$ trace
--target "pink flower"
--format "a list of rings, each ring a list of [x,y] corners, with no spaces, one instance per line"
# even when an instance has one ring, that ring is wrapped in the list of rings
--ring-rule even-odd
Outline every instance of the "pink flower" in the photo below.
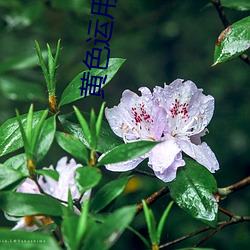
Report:
[[[48,169],[55,170],[59,173],[59,177],[58,181],[46,176],[39,176],[38,182],[41,187],[45,193],[50,195],[61,200],[66,201],[68,200],[68,190],[70,190],[73,199],[77,199],[81,196],[77,188],[76,183],[74,179],[75,172],[78,167],[81,167],[81,165],[76,163],[74,159],[71,159],[68,164],[67,157],[64,157],[59,160],[55,169],[52,165],[48,168],[43,169]],[[47,223],[53,222],[48,217],[42,216],[25,216],[19,220],[16,226],[11,230],[22,230],[33,231],[37,229],[41,226]],[[15,190],[18,192],[24,193],[41,194],[35,182],[28,178]],[[90,189],[83,196],[80,202],[90,197]],[[36,221],[36,224],[33,222]],[[75,212],[78,213],[78,211]]]
[[[140,140],[144,140],[163,141],[153,148],[148,154],[130,161],[113,164],[107,164],[106,168],[112,171],[127,171],[133,169],[146,158],[149,158],[148,166],[154,170],[156,176],[165,182],[169,182],[175,179],[178,167],[184,166],[185,162],[182,158],[182,151],[213,172],[220,167],[214,154],[205,142],[202,143],[200,138],[205,134],[206,128],[212,117],[214,109],[214,98],[203,94],[201,89],[197,89],[196,85],[190,81],[185,81],[178,79],[168,86],[160,87],[155,87],[153,93],[146,87],[140,88],[142,95],[140,96],[128,90],[124,91],[119,105],[105,110],[106,117],[112,129],[117,136],[122,137],[125,143]]]

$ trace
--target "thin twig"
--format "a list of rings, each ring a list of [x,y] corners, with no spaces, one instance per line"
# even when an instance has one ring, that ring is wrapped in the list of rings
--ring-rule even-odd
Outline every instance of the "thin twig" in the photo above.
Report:
[[[240,181],[229,186],[224,188],[219,188],[218,191],[219,195],[223,198],[224,198],[230,194],[234,192],[238,191],[250,185],[250,176],[249,176],[245,178]]]
[[[211,2],[215,7],[222,22],[225,29],[229,26],[230,26],[230,23],[226,15],[225,14],[225,13],[221,4],[221,1],[219,0],[211,0]],[[241,54],[239,57],[245,62],[249,65],[250,65],[250,60],[247,54]]]
[[[134,169],[134,172],[136,172],[142,175],[143,175],[156,178],[155,174],[143,171],[138,169]]]
[[[219,231],[226,227],[230,225],[237,224],[243,222],[245,222],[250,221],[250,217],[248,216],[236,216],[236,215],[229,221],[225,221],[221,223],[220,224],[218,227],[210,232],[197,242],[193,247],[196,247],[200,245],[210,237]]]
[[[250,217],[245,216],[245,217],[238,216],[234,215],[234,217],[229,221],[223,221],[218,223],[218,227],[202,238],[202,242],[201,240],[194,246],[197,246],[206,240],[207,238],[211,236],[215,233],[219,231],[225,227],[230,225],[239,223],[244,222],[250,221]],[[167,243],[160,245],[159,248],[164,248],[178,243],[194,236],[200,234],[209,230],[213,229],[212,227],[208,226],[207,226],[189,234],[179,238]],[[206,239],[205,238],[206,236]]]
[[[151,204],[161,197],[168,193],[169,193],[169,189],[166,185],[166,187],[164,187],[157,191],[147,198],[145,200],[146,204],[149,205]],[[138,203],[137,210],[136,214],[140,213],[143,209],[143,205],[141,202],[139,205]]]

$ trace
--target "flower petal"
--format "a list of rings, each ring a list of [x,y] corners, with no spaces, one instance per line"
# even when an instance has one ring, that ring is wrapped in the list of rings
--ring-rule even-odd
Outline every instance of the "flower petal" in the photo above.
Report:
[[[133,169],[143,161],[146,157],[140,157],[129,161],[116,163],[112,164],[109,164],[105,165],[106,169],[112,171],[118,172],[129,171]]]
[[[149,156],[149,160],[148,165],[154,170],[155,174],[157,177],[165,182],[169,182],[175,179],[176,177],[177,168],[185,165],[185,161],[182,158],[181,150],[176,143],[174,138],[170,137],[161,143],[157,145],[150,151]]]
[[[168,114],[170,130],[171,130],[173,136],[178,135],[185,135],[189,136],[197,134],[204,130],[210,121],[212,117],[214,110],[214,98],[208,94],[207,96],[202,93],[203,89],[198,89],[195,84],[191,81],[185,81],[181,79],[177,79],[169,85],[164,86],[164,88],[159,87],[155,87],[153,94],[155,99],[157,103],[165,108]]]
[[[193,144],[190,140],[179,140],[179,144],[182,150],[188,155],[199,163],[204,166],[212,173],[219,169],[219,164],[217,160],[215,155],[207,144],[204,141],[202,144],[198,145]]]
[[[17,190],[15,191],[22,193],[38,194],[40,194],[40,192],[35,182],[32,180],[28,178],[17,188]]]
[[[109,109],[105,108],[105,114],[108,121],[114,133],[120,137],[122,137],[125,142],[130,141],[146,139],[149,140],[158,140],[155,138],[160,138],[165,126],[166,126],[166,122],[158,122],[166,119],[166,111],[158,106],[153,100],[152,94],[148,88],[143,87],[143,88],[138,89],[142,92],[142,96],[139,96],[133,92],[128,90],[125,90],[122,95],[121,101],[119,105]]]

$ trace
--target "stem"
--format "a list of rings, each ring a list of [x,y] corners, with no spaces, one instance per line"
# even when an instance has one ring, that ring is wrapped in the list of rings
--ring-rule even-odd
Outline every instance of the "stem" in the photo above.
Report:
[[[243,222],[245,222],[250,221],[250,217],[248,216],[239,216],[235,215],[230,221],[225,221],[221,223],[218,227],[210,232],[206,235],[193,246],[196,247],[200,245],[210,237],[219,231],[226,227],[230,225],[237,224]]]
[[[247,177],[236,183],[224,188],[219,188],[218,191],[219,195],[223,198],[224,198],[230,194],[234,192],[238,191],[250,185],[250,176]]]
[[[143,175],[156,178],[155,174],[146,172],[141,170],[135,169],[134,168],[134,172],[136,172],[142,175]]]
[[[231,25],[230,24],[230,23],[226,15],[225,14],[225,13],[221,4],[220,0],[211,0],[211,2],[215,7],[221,20],[225,29],[226,28]],[[250,60],[247,54],[241,54],[239,57],[245,62],[249,65],[250,65]]]
[[[166,187],[164,187],[157,191],[147,198],[145,200],[146,204],[149,205],[151,204],[161,197],[168,193],[169,193],[169,189],[166,185]],[[140,213],[143,209],[143,205],[141,202],[139,205],[138,203],[137,210],[136,214]]]

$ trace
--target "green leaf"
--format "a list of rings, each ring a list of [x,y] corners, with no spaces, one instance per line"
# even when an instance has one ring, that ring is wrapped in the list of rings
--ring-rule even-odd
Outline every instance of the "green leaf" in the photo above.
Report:
[[[88,153],[85,145],[74,136],[67,133],[61,132],[56,132],[56,139],[61,148],[63,149],[70,154],[76,159],[83,164],[89,165],[88,164],[89,160],[88,159]]]
[[[34,66],[38,66],[37,61],[37,56],[33,53],[30,55],[24,55],[16,57],[13,57],[1,62],[0,65],[0,72],[1,74],[8,71],[15,70],[21,70],[34,67]],[[44,58],[47,54],[46,51],[41,52]]]
[[[111,129],[107,122],[103,121],[102,124],[101,128],[98,142],[97,147],[97,152],[103,153],[108,151],[117,146],[123,144],[123,142],[121,138],[117,137]],[[69,133],[73,135],[77,138],[85,145],[89,148],[90,147],[84,135],[76,117],[74,113],[69,113],[71,114],[63,115],[59,116],[59,119],[63,126]],[[87,113],[83,113],[85,117],[89,118],[89,114]]]
[[[158,144],[158,142],[150,141],[135,141],[137,142],[133,142],[125,144],[120,145],[116,147],[110,151],[102,158],[98,164],[98,166],[109,164],[126,161],[134,159],[143,155],[150,151],[154,146]]]
[[[20,180],[20,181],[26,177],[26,176],[19,171],[15,170],[8,166],[0,164],[0,190],[1,190],[10,185]]]
[[[150,240],[152,245],[157,244],[157,238],[156,227],[156,223],[154,215],[151,209],[149,209],[145,201],[143,200],[142,199],[143,208],[146,221],[148,229],[149,237],[150,235]]]
[[[127,227],[128,229],[129,230],[138,236],[149,250],[151,248],[151,244],[149,242],[144,236],[134,229],[131,227],[129,226]]]
[[[157,244],[160,244],[160,241],[162,233],[163,228],[167,217],[172,206],[174,202],[172,200],[168,205],[163,214],[158,225],[157,232]]]
[[[57,181],[58,181],[59,177],[59,173],[55,170],[49,169],[40,169],[36,170],[36,172],[37,174],[49,177],[54,180]]]
[[[100,211],[108,205],[116,198],[122,193],[128,181],[132,176],[129,176],[125,177],[119,178],[106,184],[100,189],[97,192],[92,201],[91,206],[92,210],[97,213],[98,212]]]
[[[81,78],[83,77],[83,72],[80,72],[72,81],[71,81],[64,91],[61,98],[59,105],[59,107],[73,102],[80,99],[84,98],[84,94],[83,96],[80,95],[82,91],[78,88],[82,86],[82,82]],[[112,79],[121,66],[125,61],[125,59],[117,58],[110,58],[109,61],[109,65],[107,69],[106,70],[100,69],[92,69],[89,71],[84,71],[85,73],[90,72],[90,75],[101,77],[105,77],[106,74],[107,76],[107,80],[106,78],[105,84],[102,85],[102,88]],[[99,65],[102,67],[106,65],[106,61]],[[86,96],[89,96],[89,91],[88,91]],[[95,90],[98,91],[98,88]]]
[[[37,83],[33,83],[14,78],[14,77],[1,76],[0,79],[0,93],[10,100],[21,101],[26,101],[24,102],[31,101],[38,101],[42,102],[46,100],[42,86],[38,85]]]
[[[96,134],[96,116],[94,110],[95,109],[91,109],[90,118],[90,124],[89,128],[90,127],[91,143],[91,148],[94,152],[96,149],[96,145],[97,141]]]
[[[127,206],[116,210],[114,213],[110,214],[103,224],[93,227],[88,236],[86,240],[86,244],[84,245],[83,250],[96,249],[100,249],[105,250],[110,248],[115,243],[126,228],[131,222],[133,220],[137,207],[135,206]]]
[[[65,245],[66,245],[67,249],[72,250],[77,250],[77,244],[76,239],[77,227],[79,220],[78,216],[68,216],[70,217],[65,217],[62,223],[62,233]]]
[[[73,106],[74,109],[78,120],[81,126],[82,131],[87,142],[90,147],[91,143],[91,138],[92,140],[90,130],[88,124],[86,120],[79,110],[78,109],[77,107]]]
[[[51,146],[53,142],[55,136],[56,126],[56,118],[57,117],[53,116],[44,121],[44,122],[39,139],[38,143],[37,154],[37,161],[39,162],[45,157]]]
[[[236,0],[238,1],[232,0],[221,0],[221,3],[223,7],[225,7],[233,9],[240,11],[246,11],[250,10],[250,1],[248,0]]]
[[[29,175],[29,172],[27,168],[26,161],[27,159],[25,153],[21,153],[23,154],[16,155],[10,158],[4,162],[4,165],[9,167],[10,168],[17,170],[27,176]]]
[[[4,250],[5,249],[18,250],[22,249],[23,250],[28,250],[32,249],[41,250],[59,250],[61,249],[58,245],[54,239],[54,238],[49,235],[44,234],[35,232],[17,231],[11,231],[6,229],[0,228],[1,241],[0,245],[0,249]]]
[[[102,177],[101,170],[95,167],[80,167],[82,168],[77,168],[75,175],[75,178],[78,189],[81,194],[82,194],[89,189],[90,189],[96,186],[100,181]]]
[[[246,17],[228,27],[220,34],[216,43],[214,53],[214,62],[213,66],[219,63],[225,62],[240,55],[250,47],[250,16]]]
[[[85,233],[87,228],[88,210],[88,201],[84,201],[81,214],[80,216],[75,216],[65,217],[62,223],[62,232],[64,241],[68,249],[76,250],[81,248],[78,247],[81,245],[82,239]]]
[[[101,129],[103,118],[104,111],[105,105],[105,101],[104,104],[103,102],[99,112],[96,123],[96,135],[98,141],[99,137]]]
[[[62,216],[63,214],[63,210],[67,208],[66,207],[56,200],[48,196],[36,194],[32,194],[12,192],[1,192],[0,195],[0,208],[11,216],[37,215],[41,214],[53,216]]]
[[[2,156],[6,154],[14,151],[22,147],[23,143],[20,131],[18,122],[16,117],[8,120],[0,126],[0,156]],[[43,111],[38,111],[33,113],[33,127],[37,124],[41,117],[43,113]],[[25,114],[20,116],[22,123],[25,127],[26,120],[27,118],[27,114]]]
[[[218,192],[217,184],[215,179],[213,175],[203,166],[196,162],[190,159],[185,159],[186,163],[186,167],[179,168],[176,179],[168,184],[170,190],[170,194],[173,199],[178,205],[181,208],[188,213],[193,217],[199,220],[212,227],[216,227],[217,223],[218,205],[213,195],[213,194]]]

